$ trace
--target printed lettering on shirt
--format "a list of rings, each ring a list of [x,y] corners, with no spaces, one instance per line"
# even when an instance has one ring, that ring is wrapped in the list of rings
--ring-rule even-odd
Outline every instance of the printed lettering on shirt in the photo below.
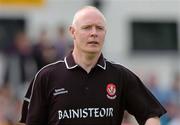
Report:
[[[64,119],[68,119],[83,118],[97,118],[101,117],[99,118],[106,117],[113,117],[113,108],[79,108],[81,109],[76,109],[60,110],[58,112],[58,116],[59,120]]]
[[[60,94],[64,94],[68,93],[68,89],[67,91],[65,88],[61,88],[59,89],[55,89],[53,95],[55,96]]]

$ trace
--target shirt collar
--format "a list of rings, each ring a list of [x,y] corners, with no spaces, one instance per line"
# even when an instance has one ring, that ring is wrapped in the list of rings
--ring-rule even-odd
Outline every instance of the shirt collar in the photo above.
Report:
[[[72,52],[68,54],[64,59],[65,64],[67,69],[72,69],[77,67],[79,65],[77,64],[76,64],[73,57]],[[105,70],[106,70],[106,61],[104,57],[103,58],[103,54],[101,54],[96,65],[97,66]]]
[[[106,70],[106,60],[103,56],[103,54],[101,54],[96,65],[105,70]]]

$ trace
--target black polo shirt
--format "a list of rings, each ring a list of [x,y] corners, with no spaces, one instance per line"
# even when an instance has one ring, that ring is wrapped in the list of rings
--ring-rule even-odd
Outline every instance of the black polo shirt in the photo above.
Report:
[[[41,69],[36,75],[25,97],[23,109],[21,122],[26,122],[27,125],[119,125],[122,121],[124,111],[126,110],[133,115],[134,115],[140,125],[144,125],[146,120],[151,117],[157,116],[159,117],[166,112],[164,108],[161,105],[143,84],[139,78],[133,73],[124,67],[118,64],[115,64],[104,59],[102,55],[100,57],[97,63],[93,69],[88,73],[85,70],[75,63],[72,54],[69,54],[63,61],[59,61],[48,65]]]

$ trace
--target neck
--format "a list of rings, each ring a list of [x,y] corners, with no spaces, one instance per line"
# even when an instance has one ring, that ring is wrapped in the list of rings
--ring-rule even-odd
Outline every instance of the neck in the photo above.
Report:
[[[76,63],[82,67],[88,74],[91,70],[96,64],[101,54],[102,53],[82,53],[78,52],[75,50],[74,49],[72,54],[74,59]]]

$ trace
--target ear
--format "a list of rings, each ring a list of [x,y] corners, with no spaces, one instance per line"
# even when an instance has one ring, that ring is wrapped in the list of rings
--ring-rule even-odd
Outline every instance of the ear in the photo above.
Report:
[[[75,28],[72,26],[69,27],[69,32],[72,38],[75,39]]]

